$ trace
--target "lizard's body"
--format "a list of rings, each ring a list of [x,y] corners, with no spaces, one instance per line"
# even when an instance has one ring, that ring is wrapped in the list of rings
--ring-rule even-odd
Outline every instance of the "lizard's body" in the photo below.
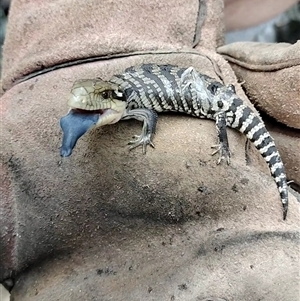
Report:
[[[122,119],[134,118],[144,122],[142,133],[135,141],[129,142],[135,146],[142,145],[145,153],[147,144],[153,146],[151,139],[155,131],[157,116],[156,112],[172,111],[185,113],[200,118],[207,118],[215,120],[219,139],[218,149],[220,156],[219,163],[224,156],[229,164],[230,154],[226,130],[226,126],[237,129],[246,135],[254,144],[268,164],[279,191],[284,210],[284,220],[286,216],[288,203],[288,197],[286,176],[281,158],[277,150],[273,139],[267,131],[263,122],[236,94],[233,85],[226,86],[207,76],[199,73],[191,67],[187,69],[169,65],[160,66],[152,64],[147,64],[126,69],[124,73],[114,76],[107,82],[98,79],[78,81],[73,85],[71,97],[68,104],[73,109],[88,111],[95,113],[85,115],[85,120],[91,119],[91,124],[98,126],[114,123]],[[61,151],[62,156],[69,156],[77,140],[88,128],[83,130],[70,142],[66,131]],[[64,130],[70,126],[67,119],[61,121],[61,125]],[[95,118],[95,114],[100,115]]]

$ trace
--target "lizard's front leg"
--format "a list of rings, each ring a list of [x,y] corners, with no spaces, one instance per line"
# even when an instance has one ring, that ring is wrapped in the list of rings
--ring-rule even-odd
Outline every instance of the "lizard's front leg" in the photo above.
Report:
[[[154,145],[151,139],[155,132],[158,116],[156,112],[152,110],[143,108],[136,108],[138,109],[134,109],[128,110],[122,119],[124,120],[127,119],[136,119],[143,122],[143,126],[141,135],[136,135],[134,136],[135,140],[129,142],[132,146],[130,147],[130,151],[131,150],[141,145],[142,145],[143,153],[144,154],[146,153],[146,149],[147,145],[149,145],[154,148]]]
[[[217,153],[221,154],[220,155],[217,163],[220,164],[220,162],[224,159],[226,159],[228,165],[230,163],[230,159],[231,153],[230,153],[228,140],[226,128],[226,116],[224,112],[220,113],[216,116],[216,126],[219,144],[218,144],[211,147],[216,148],[216,151],[211,154],[214,155]]]

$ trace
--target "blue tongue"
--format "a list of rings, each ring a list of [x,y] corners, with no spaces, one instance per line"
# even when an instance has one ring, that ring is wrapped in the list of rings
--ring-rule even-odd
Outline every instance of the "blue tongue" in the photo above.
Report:
[[[60,155],[63,157],[67,157],[71,155],[72,151],[75,146],[78,139],[89,130],[92,126],[96,124],[99,118],[99,113],[85,113],[82,111],[71,110],[68,114],[60,119],[60,125],[62,129],[63,133],[63,138],[62,145],[60,149]]]

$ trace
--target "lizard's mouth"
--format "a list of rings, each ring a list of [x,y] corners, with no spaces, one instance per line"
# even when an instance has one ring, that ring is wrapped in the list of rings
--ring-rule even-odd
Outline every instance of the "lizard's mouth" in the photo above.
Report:
[[[98,127],[99,122],[102,125],[107,124],[114,123],[114,120],[117,119],[116,121],[118,121],[120,118],[120,112],[117,111],[111,108],[94,110],[87,110],[75,108],[76,109],[71,109],[70,112],[72,112],[73,115],[81,115],[86,117],[84,118],[93,118],[94,121],[96,115],[97,117],[98,115],[98,120],[96,123]]]
[[[60,125],[62,129],[63,133],[63,138],[62,145],[60,149],[60,155],[63,157],[67,157],[71,155],[72,151],[75,146],[78,139],[88,131],[92,126],[96,125],[100,117],[104,114],[106,110],[98,110],[92,111],[77,109],[71,109],[68,114],[60,119]]]
[[[72,108],[71,111],[81,114],[97,114],[102,115],[107,111],[111,109],[105,109],[91,110],[87,110],[75,108]]]
[[[71,109],[68,114],[60,119],[60,125],[62,129],[63,133],[63,138],[62,145],[60,149],[60,153],[62,157],[67,157],[71,155],[72,151],[76,144],[79,138],[87,132],[91,128],[95,126],[101,126],[107,124],[112,124],[118,122],[122,117],[123,111],[119,112],[113,109],[109,108],[105,109],[92,110],[76,109]]]

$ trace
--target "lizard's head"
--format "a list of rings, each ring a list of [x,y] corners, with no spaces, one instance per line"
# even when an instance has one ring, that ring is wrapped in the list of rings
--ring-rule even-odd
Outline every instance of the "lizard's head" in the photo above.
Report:
[[[73,149],[78,139],[92,127],[97,127],[118,122],[122,117],[126,109],[127,104],[123,96],[123,92],[119,90],[117,85],[98,79],[87,79],[77,81],[73,84],[68,102],[70,109],[69,113],[60,119],[60,124],[64,134],[61,150],[61,156],[65,157],[71,155]]]
[[[126,106],[126,102],[123,97],[123,92],[119,90],[117,85],[109,82],[104,81],[100,79],[89,79],[85,80],[78,80],[73,84],[68,102],[68,106],[72,109],[78,110],[78,111],[82,110],[87,112],[99,114],[99,119],[96,126],[101,126],[107,124],[111,124],[116,122],[120,120],[125,110]]]

